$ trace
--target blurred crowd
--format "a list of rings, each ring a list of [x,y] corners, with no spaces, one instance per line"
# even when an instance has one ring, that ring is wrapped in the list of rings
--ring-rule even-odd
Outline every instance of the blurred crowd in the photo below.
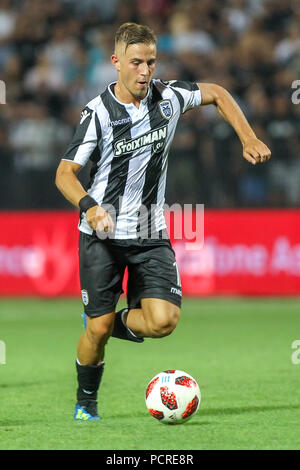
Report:
[[[242,158],[242,147],[234,131],[218,114],[215,108],[210,105],[184,114],[178,126],[169,160],[167,195],[167,203],[204,203],[206,207],[294,207],[300,204],[300,104],[294,104],[292,83],[300,77],[300,0],[7,0],[0,0],[0,79],[6,84],[6,104],[0,104],[0,209],[69,208],[69,204],[59,193],[54,184],[56,168],[72,136],[82,108],[116,78],[116,73],[110,62],[114,41],[114,33],[120,24],[131,21],[149,25],[158,36],[158,61],[155,76],[165,80],[175,79],[219,83],[235,97],[257,134],[272,150],[272,159],[265,165],[253,166]],[[88,166],[80,173],[83,184],[88,180]]]

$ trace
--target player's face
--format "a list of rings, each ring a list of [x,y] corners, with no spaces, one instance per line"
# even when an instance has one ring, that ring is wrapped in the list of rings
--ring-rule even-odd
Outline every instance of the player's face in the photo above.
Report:
[[[146,96],[148,88],[155,69],[156,53],[156,44],[150,44],[136,43],[138,44],[129,45],[125,51],[125,44],[121,50],[121,47],[115,56],[118,60],[114,64],[119,72],[118,80],[121,86],[133,97],[137,99],[142,99]]]

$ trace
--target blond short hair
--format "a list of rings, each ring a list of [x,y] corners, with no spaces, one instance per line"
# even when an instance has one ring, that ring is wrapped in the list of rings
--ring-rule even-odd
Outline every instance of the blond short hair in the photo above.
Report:
[[[128,22],[121,25],[118,29],[115,35],[115,47],[119,43],[123,42],[125,45],[125,52],[129,45],[140,43],[149,44],[156,44],[156,38],[155,34],[152,29],[147,26],[138,24],[132,22]]]

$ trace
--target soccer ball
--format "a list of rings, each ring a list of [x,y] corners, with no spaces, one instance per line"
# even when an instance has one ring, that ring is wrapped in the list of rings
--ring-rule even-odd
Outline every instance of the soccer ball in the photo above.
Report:
[[[166,424],[180,424],[189,420],[197,411],[199,407],[201,399],[201,395],[199,387],[197,383],[193,377],[185,372],[180,370],[167,370],[158,374],[151,379],[147,387],[145,399],[148,410],[153,417]]]

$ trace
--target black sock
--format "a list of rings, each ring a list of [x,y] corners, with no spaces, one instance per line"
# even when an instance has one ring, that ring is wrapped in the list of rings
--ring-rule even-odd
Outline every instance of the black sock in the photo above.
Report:
[[[86,405],[88,402],[97,400],[97,395],[101,380],[104,368],[104,362],[97,366],[85,365],[79,364],[77,359],[76,361],[77,377],[78,381],[77,398],[77,402],[81,405]]]

